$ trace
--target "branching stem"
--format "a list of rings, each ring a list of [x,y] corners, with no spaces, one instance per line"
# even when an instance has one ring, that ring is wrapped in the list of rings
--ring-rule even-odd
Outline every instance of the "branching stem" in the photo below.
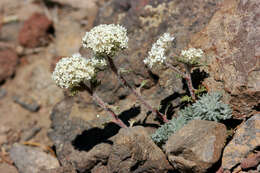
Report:
[[[116,114],[115,114],[113,110],[109,108],[107,104],[94,92],[93,92],[91,88],[84,84],[84,89],[91,95],[93,100],[101,107],[110,114],[113,119],[112,122],[116,123],[118,125],[123,128],[127,128],[127,127],[122,120],[120,120]]]
[[[111,57],[107,56],[108,61],[111,69],[115,74],[124,86],[131,90],[136,97],[141,101],[144,106],[151,111],[157,116],[162,119],[165,123],[169,121],[168,120],[166,116],[167,115],[165,115],[161,113],[156,109],[153,108],[149,103],[145,101],[139,93],[130,85],[124,77],[120,74]]]
[[[192,84],[191,73],[191,67],[189,65],[185,64],[184,65],[186,72],[186,73],[181,72],[181,71],[169,63],[167,62],[165,62],[165,65],[169,68],[173,70],[180,75],[186,80],[188,87],[189,91],[193,101],[197,100],[196,99],[194,91],[194,88]]]

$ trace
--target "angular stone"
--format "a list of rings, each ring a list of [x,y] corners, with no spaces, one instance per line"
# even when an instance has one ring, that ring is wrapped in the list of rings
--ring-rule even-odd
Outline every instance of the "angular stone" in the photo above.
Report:
[[[225,148],[223,153],[222,162],[222,168],[230,170],[231,169],[243,161],[249,154],[260,146],[260,114],[256,114],[245,122],[240,128],[238,128],[233,138]]]
[[[108,162],[108,167],[111,172],[118,172],[125,173],[132,172],[139,173],[143,172],[150,173],[155,173],[153,172],[162,173],[167,172],[167,170],[171,170],[172,168],[166,158],[166,157],[160,148],[155,145],[143,127],[139,126],[135,126],[135,127],[127,129],[121,129],[118,134],[114,137],[112,150]]]
[[[192,38],[191,45],[193,47],[199,47],[205,50],[209,66],[208,72],[210,77],[205,82],[205,83],[211,91],[218,90],[225,90],[224,97],[227,103],[232,104],[234,112],[234,117],[238,118],[242,118],[246,116],[250,117],[254,112],[253,107],[259,106],[260,102],[260,48],[260,30],[259,26],[260,24],[259,17],[260,5],[259,0],[224,0],[220,9],[215,13],[207,27]]]
[[[43,46],[47,44],[49,40],[48,33],[49,32],[52,26],[52,21],[49,20],[45,15],[38,13],[34,13],[29,19],[25,21],[19,33],[19,42],[22,46],[30,48],[34,48],[39,46]]]
[[[224,124],[219,123],[211,121],[197,120],[193,120],[186,125],[181,129],[171,136],[169,138],[164,147],[169,160],[173,166],[181,172],[192,172],[201,173],[205,172],[215,163],[220,159],[221,152],[225,144],[226,136],[226,128]]]
[[[13,98],[14,102],[20,105],[24,108],[32,112],[36,112],[40,109],[40,105],[36,102],[36,100],[26,95],[27,96],[23,95],[22,96],[20,95],[17,95],[13,96]]]
[[[54,157],[46,153],[35,148],[26,146],[19,144],[16,143],[12,148],[11,147],[10,154],[11,158],[14,162],[19,171],[19,172],[30,173],[36,173],[42,169],[49,169],[56,168],[60,166],[58,160]]]
[[[14,74],[18,61],[18,57],[15,51],[14,51],[10,49],[5,49],[7,50],[0,50],[0,82],[1,82],[9,77],[10,77]]]

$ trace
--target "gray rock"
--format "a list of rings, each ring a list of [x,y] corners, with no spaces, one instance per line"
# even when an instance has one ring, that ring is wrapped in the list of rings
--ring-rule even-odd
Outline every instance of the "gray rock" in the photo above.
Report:
[[[249,154],[260,146],[260,114],[256,114],[245,122],[242,126],[238,128],[233,138],[225,148],[223,154],[222,161],[222,165],[223,169],[231,170],[229,169],[231,169],[243,161]]]
[[[118,133],[113,140],[113,145],[111,153],[109,157],[108,164],[109,169],[111,172],[130,173],[128,172],[139,173],[163,173],[168,171],[172,169],[171,165],[170,165],[161,149],[155,145],[143,127],[139,126],[135,126],[135,127],[127,129],[121,129]]]
[[[17,144],[14,144],[10,151],[10,154],[11,158],[14,162],[19,171],[19,172],[26,173],[36,173],[40,171],[42,169],[49,169],[56,168],[60,166],[58,160],[54,157],[46,153],[35,148],[26,146],[19,144],[15,143]]]
[[[63,166],[67,167],[71,165],[73,166],[73,168],[79,172],[85,172],[89,171],[98,164],[103,164],[107,162],[111,149],[111,145],[103,142],[108,142],[110,141],[105,141],[106,135],[114,130],[109,129],[105,129],[95,128],[87,122],[79,118],[75,117],[70,117],[70,111],[73,104],[73,97],[68,97],[63,100],[56,105],[53,109],[51,116],[52,123],[50,133],[49,131],[49,136],[52,140],[56,148],[57,157]],[[114,128],[117,129],[117,127]]]
[[[40,109],[40,105],[37,102],[37,101],[30,97],[23,95],[25,96],[20,96],[17,95],[13,96],[13,98],[14,102],[20,105],[24,108],[32,112],[36,112]]]
[[[201,173],[205,172],[215,163],[220,159],[221,153],[225,143],[226,137],[226,128],[224,124],[219,123],[211,121],[197,120],[193,120],[190,122],[181,129],[171,136],[169,138],[165,146],[164,147],[169,160],[173,166],[181,172],[192,172]]]
[[[6,96],[7,92],[5,89],[1,88],[0,89],[0,99],[4,98]]]
[[[41,130],[43,128],[39,127],[34,127],[30,129],[28,129],[24,132],[23,133],[21,137],[21,141],[28,141],[38,134]]]

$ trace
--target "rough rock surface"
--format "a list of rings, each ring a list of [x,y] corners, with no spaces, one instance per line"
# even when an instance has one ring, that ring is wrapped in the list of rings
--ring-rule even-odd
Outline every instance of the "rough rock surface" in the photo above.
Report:
[[[15,164],[20,172],[27,173],[37,173],[39,170],[44,169],[50,169],[59,167],[59,163],[58,160],[54,157],[42,151],[36,149],[32,147],[25,146],[20,144],[14,144],[10,151],[10,155]]]
[[[113,126],[112,129],[102,129],[94,127],[84,120],[77,117],[71,117],[70,114],[71,108],[73,105],[73,98],[69,97],[56,105],[53,110],[51,116],[52,123],[51,128],[52,128],[49,134],[50,137],[54,143],[56,150],[57,156],[64,167],[71,165],[79,172],[84,172],[89,171],[99,163],[104,164],[107,162],[111,149],[110,143],[107,139],[110,135],[111,132],[115,133],[119,129]]]
[[[206,52],[208,60],[210,77],[205,83],[208,85],[210,90],[221,90],[225,89],[226,93],[225,94],[226,102],[233,104],[234,116],[238,118],[242,118],[246,116],[251,116],[254,112],[253,107],[259,106],[260,102],[260,48],[260,21],[258,20],[260,13],[260,5],[259,0],[225,0],[222,4],[220,10],[215,13],[207,27],[195,36],[194,36],[190,44],[194,47],[200,47]]]
[[[169,138],[164,147],[169,160],[174,167],[181,172],[194,172],[198,173],[207,172],[208,167],[209,168],[220,159],[221,152],[225,144],[226,136],[226,128],[223,124],[210,121],[198,120],[193,120],[186,125],[181,129],[171,136]]]
[[[13,75],[15,71],[18,61],[18,57],[15,51],[11,50],[12,49],[8,49],[4,50],[0,50],[0,82],[1,82],[7,78]]]
[[[108,164],[109,170],[112,172],[117,172],[126,173],[130,172],[139,173],[144,172],[146,173],[165,172],[168,170],[172,169],[172,168],[167,160],[165,155],[153,142],[143,127],[139,126],[135,126],[135,127],[127,129],[121,129],[118,133],[113,140],[113,145],[111,153],[109,157]]]
[[[238,164],[252,152],[260,146],[260,114],[256,114],[245,122],[236,132],[236,133],[233,138],[225,148],[224,151],[222,159],[222,165],[223,169],[231,169],[237,165]]]
[[[25,21],[19,33],[19,42],[22,46],[26,47],[33,48],[40,46],[46,45],[47,44],[49,40],[48,35],[48,31],[51,31],[52,23],[45,15],[38,13],[34,13],[29,19]]]

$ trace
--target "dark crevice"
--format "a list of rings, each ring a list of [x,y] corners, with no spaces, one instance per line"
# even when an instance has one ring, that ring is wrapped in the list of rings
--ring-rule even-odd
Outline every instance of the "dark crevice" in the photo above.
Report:
[[[131,170],[129,171],[133,172],[138,169],[138,167],[142,166],[144,163],[144,161],[139,161],[129,169]]]
[[[178,93],[176,92],[171,95],[162,100],[160,104],[161,106],[161,107],[159,111],[164,114],[166,114],[167,118],[170,119],[171,119],[173,114],[174,114],[175,111],[174,111],[176,107],[179,107],[179,105],[177,106],[173,106],[171,102],[177,99],[178,97],[179,99],[181,95]]]
[[[253,111],[254,110],[258,112],[260,111],[260,103],[259,103],[253,107]]]
[[[194,88],[194,89],[198,89],[201,84],[202,86],[202,82],[206,79],[205,78],[209,77],[209,74],[203,70],[201,72],[200,69],[196,69],[192,71],[191,76],[192,80],[192,84]],[[187,92],[190,97],[190,95],[187,84],[185,79],[182,79],[183,85],[183,89]]]
[[[59,7],[60,8],[64,6],[63,4],[50,0],[44,0],[42,1],[47,8],[52,8]]]
[[[155,73],[154,75],[149,69],[148,72],[150,77],[151,77],[155,84],[157,84],[159,79],[159,75],[158,77]]]
[[[52,24],[47,30],[47,33],[55,37],[55,29]]]
[[[124,111],[123,112],[119,114],[119,118],[128,126],[129,126],[129,122],[128,122],[130,119],[136,117],[139,113],[140,115],[141,109],[140,107],[133,107],[129,109]]]
[[[235,119],[227,119],[229,120],[224,120],[220,122],[226,125],[225,126],[227,127],[227,134],[226,145],[232,140],[234,133],[234,129],[243,122],[243,120]]]
[[[72,144],[74,147],[76,149],[80,151],[88,151],[98,144],[103,143],[107,143],[112,144],[112,141],[109,140],[109,138],[117,134],[120,128],[116,124],[112,123],[110,123],[106,125],[104,129],[98,128],[93,128],[89,130],[83,131],[82,134],[78,135],[72,143]]]

